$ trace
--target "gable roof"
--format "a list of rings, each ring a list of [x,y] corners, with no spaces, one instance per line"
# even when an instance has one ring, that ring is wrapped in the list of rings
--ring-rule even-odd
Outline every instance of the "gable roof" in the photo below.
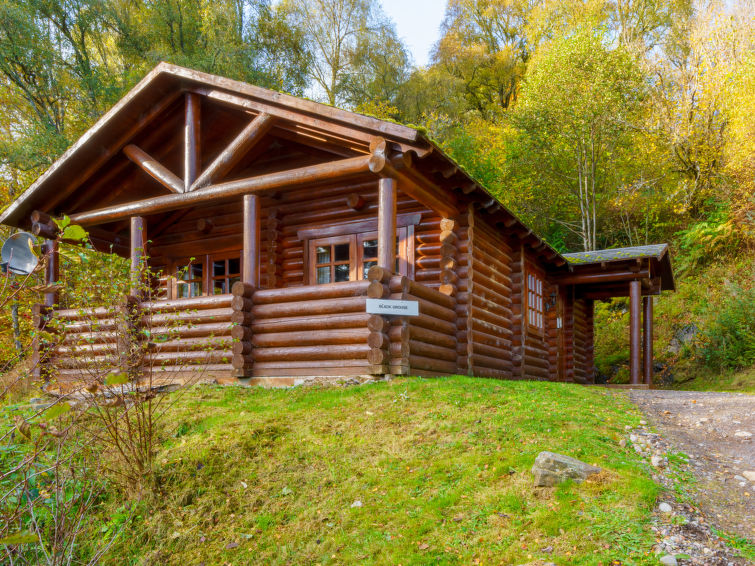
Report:
[[[649,245],[607,249],[562,254],[571,267],[592,266],[605,263],[647,259],[653,262],[661,277],[661,289],[666,290],[674,290],[675,286],[671,264],[668,244]]]

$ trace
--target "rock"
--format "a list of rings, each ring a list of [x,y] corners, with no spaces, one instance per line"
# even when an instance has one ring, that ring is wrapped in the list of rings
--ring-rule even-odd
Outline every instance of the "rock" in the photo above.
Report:
[[[619,446],[622,448],[626,447],[626,440],[622,438],[619,442]]]
[[[601,468],[590,465],[573,458],[559,454],[546,451],[539,453],[531,470],[535,477],[535,485],[541,487],[547,486],[548,487],[553,486],[567,479],[573,479],[578,482],[581,482],[591,475],[601,472]]]
[[[733,479],[740,482],[746,481],[746,478],[740,475],[735,475]]]
[[[644,420],[640,420],[639,423],[642,427],[643,426],[647,425],[647,422]]]
[[[752,435],[753,434],[747,431],[743,431],[739,430],[741,431],[736,431],[734,434],[735,437],[743,439],[751,439]]]
[[[363,504],[360,500],[357,500],[353,502],[350,507],[353,508],[360,508],[364,505]]]
[[[667,566],[677,566],[678,562],[674,555],[669,555],[664,556],[660,558],[660,563]]]
[[[749,481],[755,483],[755,471],[746,471],[742,473],[742,476]]]
[[[665,502],[662,502],[659,506],[659,511],[663,512],[664,513],[670,513],[673,511],[672,506]]]
[[[664,458],[661,456],[656,454],[651,457],[651,464],[652,466],[657,468],[661,468],[665,466]]]
[[[638,436],[634,434],[630,434],[629,438],[632,443],[636,443],[638,440]]]

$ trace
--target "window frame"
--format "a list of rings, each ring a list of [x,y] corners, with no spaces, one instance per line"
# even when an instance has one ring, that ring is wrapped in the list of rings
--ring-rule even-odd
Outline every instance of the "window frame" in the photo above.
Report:
[[[307,265],[305,271],[306,280],[304,285],[317,285],[316,271],[317,267],[315,250],[317,246],[349,243],[349,281],[363,280],[364,254],[364,242],[368,240],[376,240],[378,236],[377,231],[372,231],[317,238],[308,239],[305,245]],[[413,247],[410,241],[414,235],[414,225],[397,228],[396,233],[398,270],[397,275],[413,276],[412,270],[413,262]],[[331,282],[334,282],[334,272],[333,263],[331,263]],[[366,261],[376,261],[372,257]]]
[[[191,257],[172,259],[169,263],[169,275],[167,283],[168,299],[173,300],[178,300],[200,296],[217,296],[212,294],[213,284],[215,279],[212,273],[213,262],[218,261],[225,261],[227,266],[227,260],[239,258],[239,278],[243,270],[243,261],[241,249],[230,251],[195,255],[193,261],[190,261]],[[189,265],[201,265],[203,274],[201,284],[201,294],[188,297],[178,297],[178,288],[182,281],[178,277],[178,270]],[[225,294],[230,294],[229,288]]]
[[[525,306],[525,320],[528,331],[538,335],[544,335],[546,328],[545,303],[545,290],[546,286],[544,276],[542,272],[529,265],[526,268],[524,280],[525,282],[524,290]]]
[[[348,244],[349,248],[349,281],[352,281],[354,276],[357,272],[356,241],[356,234],[341,236],[333,236],[322,238],[311,239],[308,243],[308,255],[309,259],[308,276],[310,282],[315,285],[318,284],[316,275],[318,266],[322,267],[326,265],[330,266],[330,279],[329,284],[335,282],[335,266],[344,263],[335,261],[334,245]],[[317,264],[315,251],[318,246],[331,246],[331,261],[327,264]]]

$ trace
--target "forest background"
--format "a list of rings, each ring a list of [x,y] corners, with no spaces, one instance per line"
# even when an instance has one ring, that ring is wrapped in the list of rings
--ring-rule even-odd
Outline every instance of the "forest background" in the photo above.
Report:
[[[755,6],[754,0],[705,1],[683,0],[449,0],[429,65],[419,68],[376,0],[0,0],[0,205],[11,202],[72,143],[159,61],[166,61],[421,127],[488,189],[562,252],[670,242],[679,290],[658,300],[657,380],[688,386],[754,388],[755,381],[755,291],[752,253],[755,236]],[[626,377],[628,318],[625,299],[598,305],[596,354],[600,378],[621,381]],[[10,316],[0,322],[0,358],[6,366],[26,353],[34,294],[29,292],[17,304],[20,322],[15,334]]]

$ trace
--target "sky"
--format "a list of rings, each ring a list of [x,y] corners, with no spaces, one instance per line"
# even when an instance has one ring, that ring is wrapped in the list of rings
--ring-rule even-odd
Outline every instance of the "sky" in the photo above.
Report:
[[[395,22],[398,35],[405,43],[411,51],[415,64],[419,66],[426,66],[429,62],[431,48],[441,35],[439,29],[445,10],[446,0],[380,0],[384,12]]]

